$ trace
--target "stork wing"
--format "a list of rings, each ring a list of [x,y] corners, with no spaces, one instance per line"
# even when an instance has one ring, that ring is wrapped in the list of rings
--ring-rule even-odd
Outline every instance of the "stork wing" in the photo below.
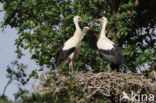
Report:
[[[74,47],[70,48],[66,50],[61,49],[63,48],[63,47],[57,52],[56,57],[56,64],[57,68],[66,58],[69,58],[67,57],[71,55],[70,54],[74,52],[76,48]]]
[[[120,49],[115,45],[113,45],[113,48],[109,50],[99,49],[98,50],[101,55],[105,58],[108,59],[106,60],[115,64],[120,64],[124,62],[124,58],[120,51]]]

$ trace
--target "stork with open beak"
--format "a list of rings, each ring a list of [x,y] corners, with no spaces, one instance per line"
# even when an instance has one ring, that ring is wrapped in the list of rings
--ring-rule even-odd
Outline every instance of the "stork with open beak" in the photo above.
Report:
[[[67,40],[59,51],[58,50],[56,61],[56,67],[60,66],[64,61],[68,60],[69,62],[69,68],[72,69],[72,73],[73,71],[73,61],[76,60],[74,59],[78,57],[79,53],[79,51],[82,39],[83,39],[87,32],[90,28],[89,27],[85,27],[84,26],[83,31],[80,29],[82,28],[80,28],[78,23],[80,22],[87,23],[86,21],[82,20],[80,16],[75,16],[73,20],[76,28],[76,30],[73,36]]]
[[[114,70],[115,68],[118,72],[119,70],[120,63],[121,65],[124,61],[124,59],[123,55],[122,55],[120,50],[116,44],[106,37],[105,32],[106,27],[107,23],[107,18],[105,17],[103,17],[99,19],[95,19],[96,22],[100,22],[102,25],[102,27],[99,39],[97,42],[97,47],[100,55],[102,55],[102,57],[106,59],[109,63],[108,64],[108,71],[109,73],[111,69]]]

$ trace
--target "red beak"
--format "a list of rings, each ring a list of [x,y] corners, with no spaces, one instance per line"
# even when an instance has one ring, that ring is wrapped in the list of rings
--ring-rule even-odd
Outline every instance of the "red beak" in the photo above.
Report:
[[[86,21],[81,19],[80,22],[85,23],[89,23]]]
[[[102,21],[99,19],[94,19],[94,21],[98,22]]]

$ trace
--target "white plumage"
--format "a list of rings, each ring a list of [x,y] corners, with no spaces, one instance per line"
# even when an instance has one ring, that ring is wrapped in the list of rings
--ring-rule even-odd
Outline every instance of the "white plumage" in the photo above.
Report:
[[[104,58],[109,62],[108,68],[110,72],[110,67],[113,69],[117,69],[117,70],[119,69],[119,65],[123,63],[124,62],[124,58],[116,44],[106,37],[105,32],[106,27],[107,23],[107,18],[105,17],[103,17],[99,19],[95,19],[95,21],[100,22],[102,25],[102,27],[99,39],[97,42],[97,47],[99,52],[102,56]]]
[[[83,32],[81,29],[78,24],[78,22],[85,22],[85,23],[87,22],[83,20],[79,17],[81,16],[75,16],[74,18],[74,22],[76,29],[76,30],[73,36],[65,42],[62,48],[58,51],[56,61],[56,66],[58,67],[61,63],[67,59],[70,61],[69,66],[72,70],[73,72],[73,62],[76,57],[78,57],[79,53],[79,49],[81,44],[81,42],[86,33],[87,30],[89,30],[89,27],[84,27]]]
[[[76,36],[74,36],[78,34],[76,34],[73,36],[68,40],[64,43],[64,45],[63,50],[67,50],[71,48],[72,47],[78,47],[78,46],[80,42],[78,41],[80,41],[78,37]]]
[[[114,43],[107,38],[103,38],[105,37],[101,38],[100,38],[97,43],[97,47],[101,49],[110,50],[113,48]]]

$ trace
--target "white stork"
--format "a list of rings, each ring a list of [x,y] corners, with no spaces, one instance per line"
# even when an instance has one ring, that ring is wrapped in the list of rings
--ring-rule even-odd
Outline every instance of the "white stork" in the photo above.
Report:
[[[56,61],[56,67],[57,67],[61,64],[66,60],[69,60],[69,68],[71,68],[72,70],[73,73],[73,64],[74,59],[78,57],[79,53],[79,49],[80,49],[81,42],[86,33],[90,28],[88,27],[84,27],[83,32],[79,26],[78,22],[82,22],[87,23],[86,21],[82,20],[80,16],[75,16],[73,20],[76,28],[76,30],[73,36],[65,42],[61,49],[58,51]]]
[[[116,69],[118,72],[119,68],[119,65],[123,63],[124,62],[124,58],[116,44],[106,37],[105,32],[106,27],[107,23],[107,18],[105,17],[103,17],[99,19],[95,19],[96,22],[100,22],[102,24],[102,28],[99,39],[97,42],[97,47],[100,55],[102,55],[102,57],[106,59],[109,63],[108,64],[108,72],[110,72],[110,68],[112,69]]]

